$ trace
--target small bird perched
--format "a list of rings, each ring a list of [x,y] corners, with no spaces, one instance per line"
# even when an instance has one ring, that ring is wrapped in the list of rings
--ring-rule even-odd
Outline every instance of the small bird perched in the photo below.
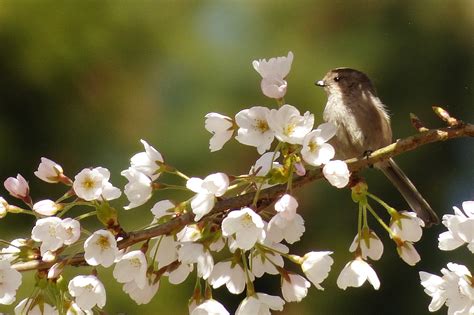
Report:
[[[316,82],[316,85],[323,87],[329,96],[322,118],[327,122],[333,122],[337,128],[336,136],[330,142],[335,148],[337,158],[344,159],[359,157],[392,143],[392,134],[389,116],[384,105],[377,96],[375,89],[367,75],[357,70],[346,68],[336,68],[328,72],[322,80]],[[439,218],[401,169],[397,165],[393,159],[374,164],[375,167],[381,170],[404,197],[410,207],[428,226],[439,223]]]

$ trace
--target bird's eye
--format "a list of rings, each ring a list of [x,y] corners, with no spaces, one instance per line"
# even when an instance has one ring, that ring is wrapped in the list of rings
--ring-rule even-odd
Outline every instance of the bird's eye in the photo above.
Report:
[[[335,82],[339,82],[341,78],[342,77],[336,76],[334,79]]]

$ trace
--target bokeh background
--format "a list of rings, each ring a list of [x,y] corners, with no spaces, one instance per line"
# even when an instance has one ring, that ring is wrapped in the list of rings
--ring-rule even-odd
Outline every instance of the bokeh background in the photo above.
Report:
[[[399,138],[415,133],[408,120],[410,112],[416,113],[430,128],[443,125],[431,112],[431,105],[442,105],[456,117],[473,122],[474,54],[474,2],[469,0],[433,1],[90,1],[11,1],[0,2],[0,179],[22,173],[29,181],[34,200],[58,197],[64,188],[43,183],[33,175],[42,156],[58,161],[70,177],[88,166],[104,166],[112,171],[112,183],[122,188],[126,181],[118,173],[128,166],[130,156],[143,149],[138,139],[145,139],[162,152],[166,160],[189,175],[202,176],[220,170],[233,174],[246,173],[257,156],[256,150],[229,142],[222,151],[210,154],[208,147],[209,135],[204,128],[204,114],[214,111],[232,116],[240,110],[255,105],[275,106],[275,102],[262,96],[259,86],[260,78],[250,65],[253,59],[285,55],[290,49],[295,55],[286,98],[288,103],[315,113],[317,123],[321,122],[326,95],[312,84],[333,67],[350,66],[368,73],[391,112],[394,137]],[[356,232],[356,209],[347,190],[338,190],[321,181],[299,190],[300,210],[306,220],[306,235],[292,249],[297,255],[312,250],[334,250],[335,264],[322,292],[311,287],[308,297],[300,303],[287,304],[283,314],[427,314],[428,299],[419,283],[418,270],[436,273],[449,261],[465,262],[473,271],[472,256],[465,247],[447,253],[437,250],[437,236],[444,228],[429,228],[417,247],[424,259],[415,267],[409,267],[400,260],[390,240],[383,234],[386,249],[382,260],[373,264],[382,282],[381,290],[375,291],[367,284],[358,289],[339,290],[335,284],[338,273],[352,256],[347,250]],[[471,138],[425,146],[396,159],[440,215],[452,211],[451,206],[474,198],[474,146]],[[133,314],[185,314],[194,282],[191,276],[184,285],[170,286],[163,280],[159,292],[149,305],[137,306],[110,276],[110,270],[98,269],[107,287],[107,312]],[[373,192],[400,209],[406,208],[403,200],[385,178],[373,169],[365,172]],[[0,238],[9,239],[26,235],[34,223],[29,217],[9,215],[0,221]],[[150,203],[128,212],[120,210],[121,220],[127,230],[133,230],[151,220]],[[229,296],[223,288],[214,293],[233,312],[244,296]],[[279,279],[266,277],[256,283],[273,294],[279,294]],[[33,273],[24,273],[26,283],[16,296],[19,300],[31,293]],[[0,194],[11,203],[17,202],[2,188]],[[90,272],[90,268],[71,270],[68,275]],[[124,196],[113,204],[119,208],[127,203]],[[12,308],[0,306],[0,312],[11,312]],[[94,227],[94,219],[86,221]]]

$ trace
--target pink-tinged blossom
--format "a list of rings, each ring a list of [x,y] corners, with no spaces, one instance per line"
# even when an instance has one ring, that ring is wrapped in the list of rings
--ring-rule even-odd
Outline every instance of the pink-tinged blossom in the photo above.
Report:
[[[24,178],[22,175],[18,174],[16,178],[12,177],[7,178],[4,182],[4,186],[6,190],[10,193],[10,195],[16,198],[23,199],[28,197],[29,195],[29,187],[28,183]]]
[[[55,162],[49,159],[42,157],[41,162],[38,167],[38,170],[33,173],[40,179],[46,182],[51,183],[56,183],[60,182],[62,177],[64,176],[63,174],[63,170],[61,166]]]
[[[267,61],[266,59],[254,60],[252,64],[255,70],[262,76],[261,87],[263,94],[268,97],[278,99],[282,98],[286,94],[287,88],[287,82],[284,80],[288,74],[290,70],[293,59],[293,53],[290,51],[286,57],[285,56],[273,58],[271,58]]]
[[[46,200],[42,200],[38,202],[36,202],[33,206],[33,211],[40,214],[44,216],[50,216],[55,215],[58,211],[62,209],[62,205],[58,204],[51,200],[47,199]]]

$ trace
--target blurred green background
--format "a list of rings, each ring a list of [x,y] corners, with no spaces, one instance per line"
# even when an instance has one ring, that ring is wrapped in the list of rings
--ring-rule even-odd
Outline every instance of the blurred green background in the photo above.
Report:
[[[285,55],[290,49],[296,55],[288,80],[287,103],[315,113],[317,123],[321,123],[326,94],[312,84],[333,67],[348,66],[367,72],[376,86],[380,97],[390,108],[395,139],[415,133],[407,116],[414,111],[430,128],[443,125],[431,112],[431,105],[442,105],[456,117],[473,123],[474,53],[474,1],[458,1],[176,1],[22,1],[0,2],[0,179],[20,173],[29,180],[34,200],[58,197],[63,188],[41,182],[33,174],[42,156],[58,161],[71,178],[84,167],[103,166],[112,171],[111,182],[120,188],[127,182],[118,173],[128,167],[130,157],[143,149],[138,139],[145,139],[163,153],[166,161],[190,175],[203,176],[216,171],[238,174],[246,173],[257,156],[256,149],[230,142],[221,151],[211,154],[208,149],[209,135],[204,128],[204,114],[213,111],[232,116],[240,110],[255,105],[275,106],[273,101],[263,96],[259,86],[260,78],[250,65],[253,59]],[[374,291],[368,284],[358,289],[339,290],[335,283],[339,272],[352,256],[347,250],[356,232],[356,209],[347,190],[337,190],[321,180],[299,191],[300,211],[306,220],[306,235],[291,250],[298,255],[313,250],[334,250],[335,264],[322,292],[311,287],[308,297],[301,302],[287,304],[283,314],[428,314],[429,297],[424,294],[418,278],[418,270],[436,273],[449,261],[464,263],[474,271],[472,256],[465,247],[450,253],[437,250],[437,235],[445,228],[437,227],[427,230],[417,248],[424,259],[413,269],[400,261],[390,240],[379,230],[386,247],[382,260],[373,264],[382,282],[380,290]],[[451,212],[451,206],[474,198],[474,146],[471,138],[426,146],[396,159],[439,214]],[[106,284],[108,314],[185,314],[194,283],[191,277],[184,285],[170,286],[164,280],[152,304],[137,306],[110,277],[111,270],[98,269]],[[406,207],[401,197],[382,175],[373,170],[366,170],[371,190],[401,210]],[[1,237],[7,239],[24,236],[34,223],[29,217],[9,215],[0,221]],[[144,206],[121,214],[121,222],[130,231],[151,220],[150,202]],[[231,296],[222,288],[214,293],[233,312],[244,296]],[[265,276],[256,286],[272,294],[279,294],[279,279]],[[18,302],[32,291],[26,284],[17,295]],[[12,203],[17,202],[2,188],[0,195]],[[123,206],[127,202],[124,196],[114,205]],[[0,312],[11,312],[12,308],[0,306]],[[33,273],[25,273],[24,278],[33,278]],[[85,268],[71,273],[90,272]]]

